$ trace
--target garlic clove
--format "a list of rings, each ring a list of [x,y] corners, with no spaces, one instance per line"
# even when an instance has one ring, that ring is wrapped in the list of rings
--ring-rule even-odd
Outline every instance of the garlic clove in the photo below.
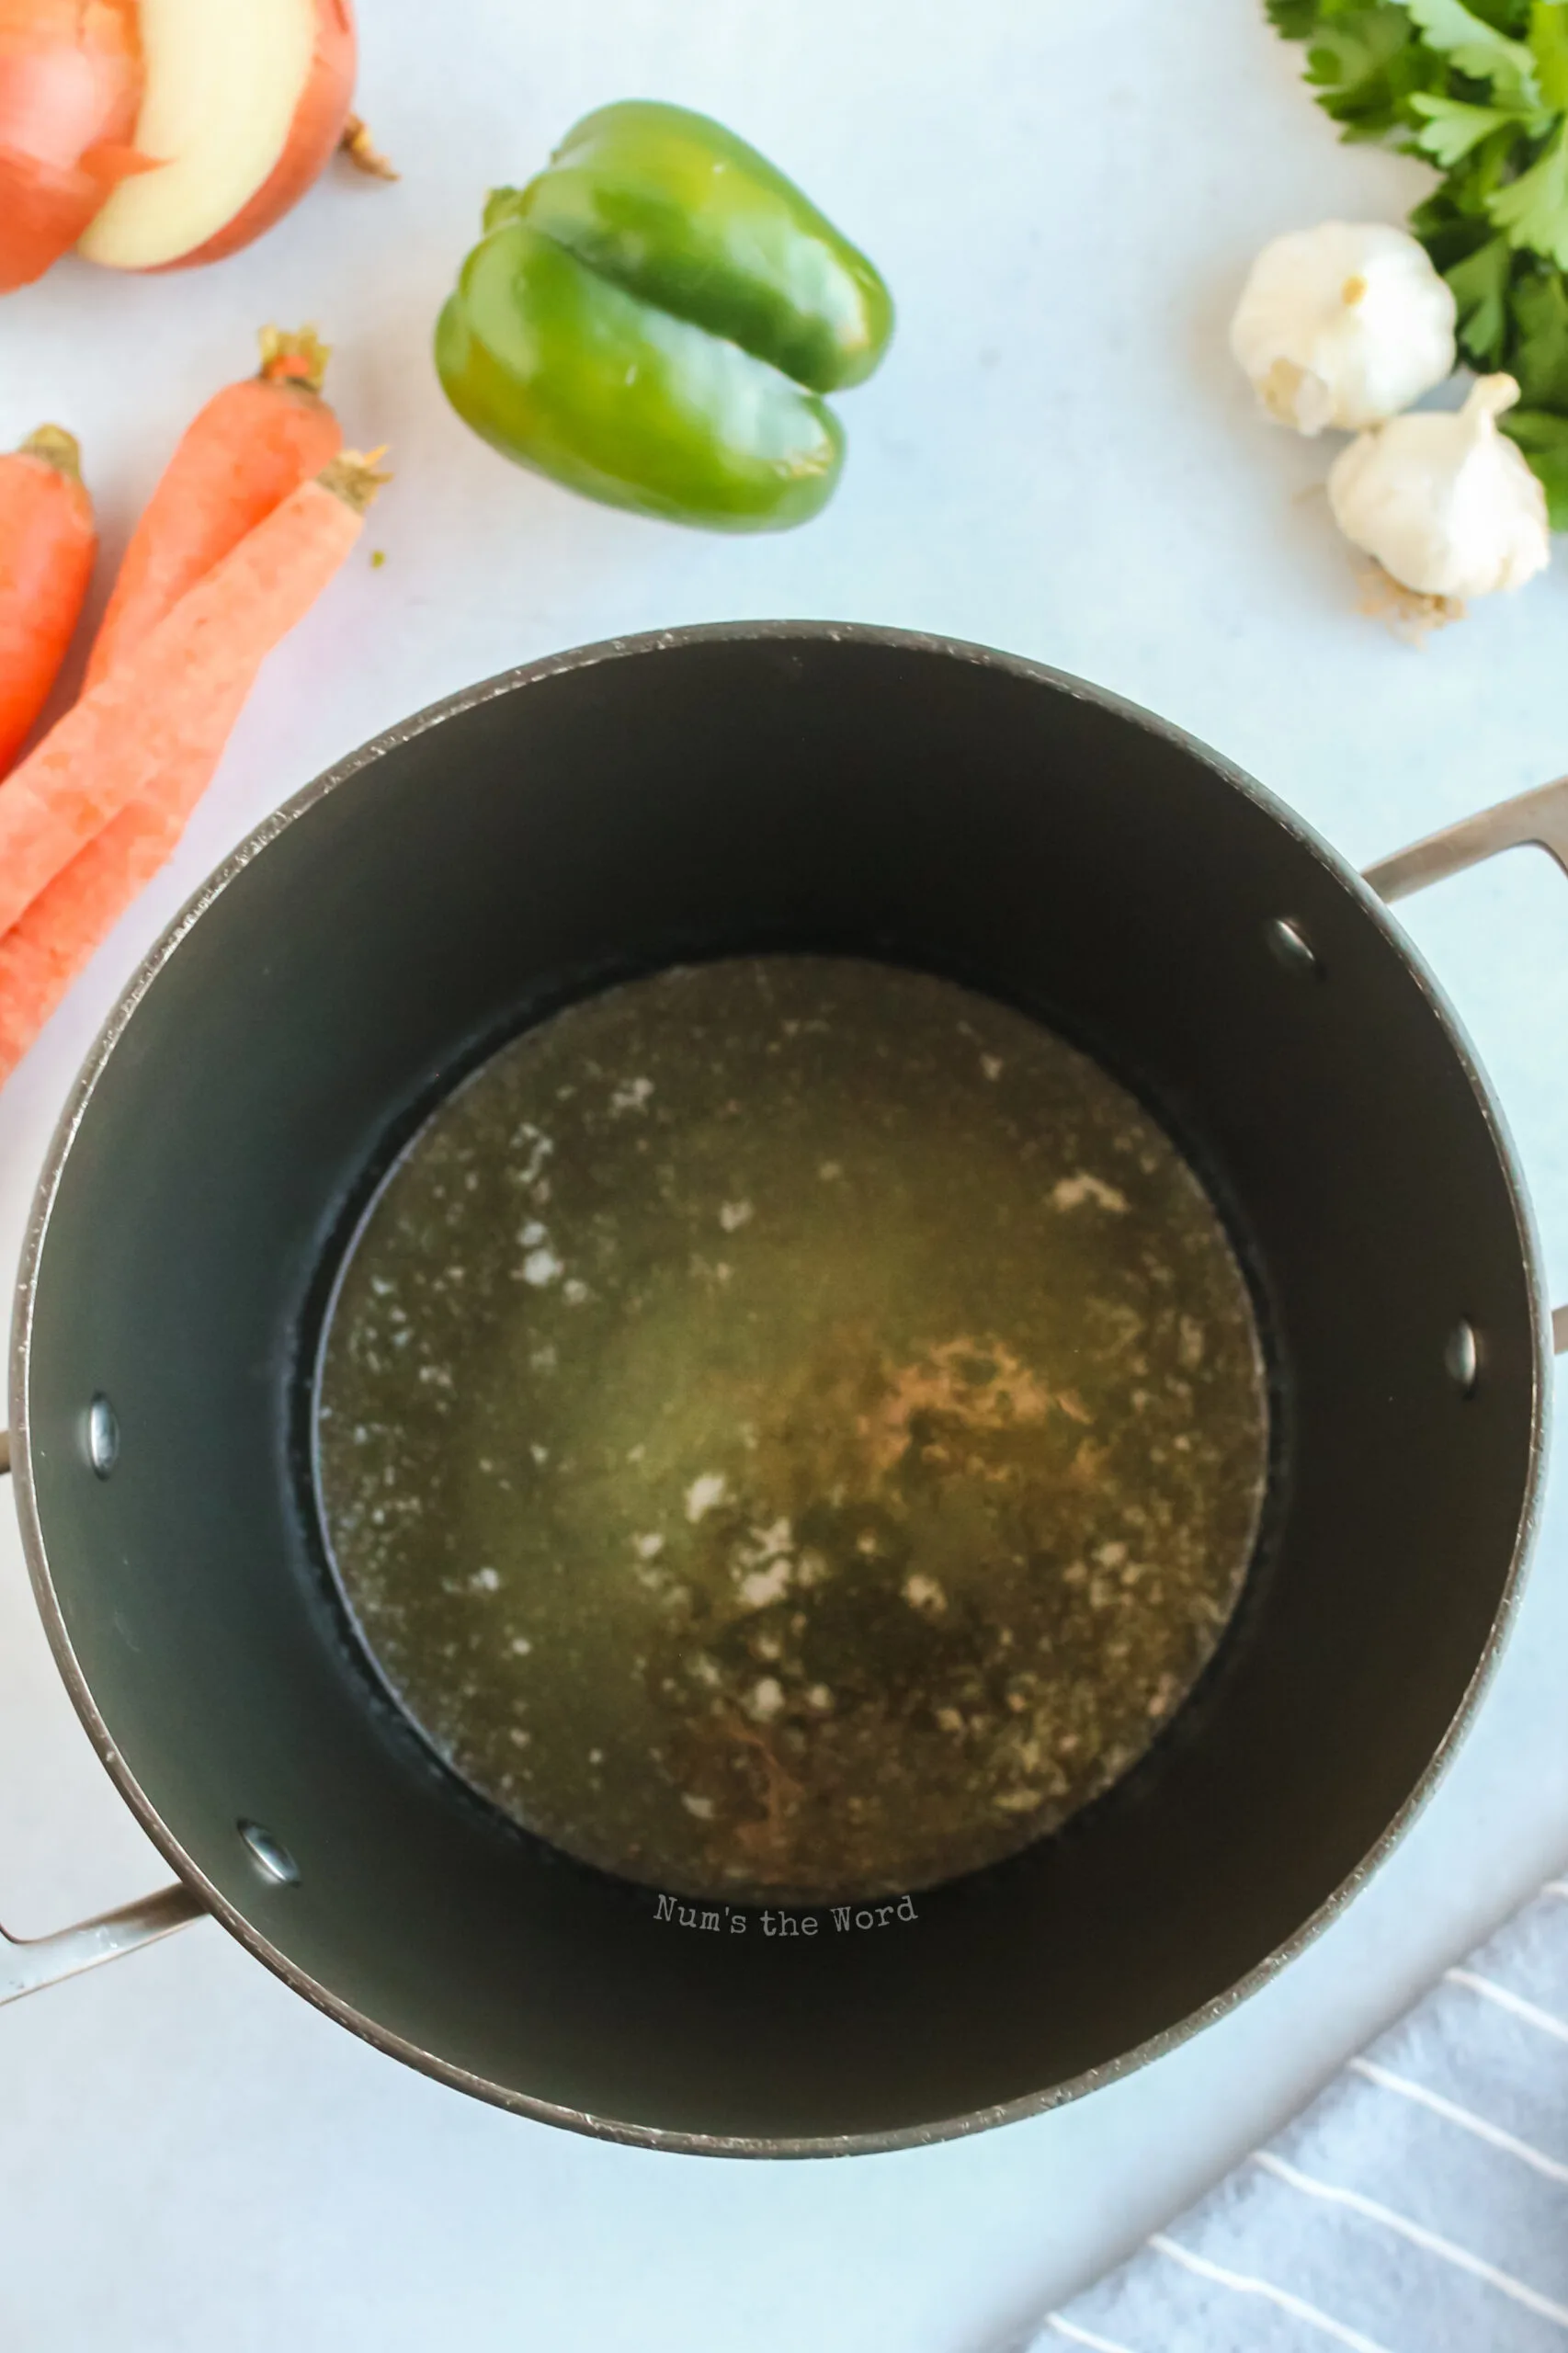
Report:
[[[1497,431],[1496,418],[1520,397],[1516,380],[1502,374],[1478,379],[1460,412],[1402,415],[1361,435],[1341,452],[1329,472],[1328,494],[1335,522],[1353,544],[1373,556],[1395,581],[1422,596],[1464,599],[1518,587],[1548,565],[1551,551],[1545,492],[1517,447]]]
[[[1272,417],[1309,437],[1314,437],[1334,421],[1334,394],[1328,382],[1313,370],[1282,356],[1276,358],[1256,386],[1262,403]]]
[[[1454,296],[1414,236],[1387,224],[1331,222],[1276,238],[1256,258],[1231,324],[1231,347],[1269,415],[1310,437],[1330,426],[1357,431],[1393,415],[1449,374],[1456,362]]]

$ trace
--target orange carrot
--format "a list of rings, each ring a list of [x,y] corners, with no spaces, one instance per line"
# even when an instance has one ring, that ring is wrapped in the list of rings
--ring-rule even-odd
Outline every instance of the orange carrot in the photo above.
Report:
[[[209,403],[183,437],[132,537],[88,665],[88,688],[146,637],[186,592],[295,489],[329,462],[341,447],[341,429],[319,392],[329,353],[310,327],[293,334],[268,327],[261,335],[262,365],[258,377],[226,387]],[[220,760],[254,677],[254,671],[214,708],[204,741],[77,852],[0,941],[0,1080],[8,1074],[103,938],[171,855]]]
[[[88,691],[148,635],[187,591],[293,491],[330,462],[341,448],[340,426],[320,393],[329,352],[311,327],[294,333],[268,327],[261,334],[262,365],[257,376],[225,387],[210,401],[183,436],[132,536],[87,665]],[[221,758],[255,672],[217,709],[202,751],[191,753],[152,793],[125,809],[80,851],[0,941],[0,1078],[10,1070],[97,945],[173,852]]]
[[[116,923],[171,856],[219,758],[248,689],[234,693],[231,708],[215,711],[212,745],[193,754],[177,779],[165,776],[164,799],[142,797],[131,802],[56,876],[0,939],[0,1083],[14,1070],[72,983]]]
[[[318,474],[341,449],[341,427],[319,392],[329,353],[311,327],[294,333],[269,327],[261,333],[262,366],[257,376],[223,387],[189,425],[143,512],[127,550],[90,656],[85,683],[91,688],[155,626],[185,594],[303,482]]]
[[[266,653],[298,621],[337,571],[360,533],[363,515],[381,480],[370,461],[347,451],[270,514],[67,713],[15,772],[0,800],[0,935],[9,930],[43,890],[133,801],[153,798],[166,810],[181,804],[193,764],[212,761],[214,743]]]
[[[69,644],[90,578],[97,545],[90,497],[81,481],[78,443],[59,426],[43,426],[15,452],[0,459],[0,776],[4,775],[46,700]]]

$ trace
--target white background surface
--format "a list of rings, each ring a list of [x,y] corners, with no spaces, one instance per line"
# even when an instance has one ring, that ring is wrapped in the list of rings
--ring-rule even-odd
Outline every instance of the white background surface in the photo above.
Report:
[[[219,382],[247,370],[259,323],[316,318],[337,347],[330,386],[353,441],[391,441],[398,472],[361,556],[269,667],[178,859],[124,924],[0,1098],[0,1264],[14,1265],[31,1186],[72,1073],[131,965],[208,868],[275,803],[368,735],[434,697],[546,650],[656,624],[759,614],[872,619],[988,640],[1085,674],[1164,711],[1247,765],[1360,861],[1568,765],[1568,578],[1562,569],[1415,653],[1366,620],[1319,494],[1327,453],[1258,423],[1223,351],[1223,326],[1247,258],[1267,235],[1329,215],[1398,218],[1424,176],[1398,159],[1337,147],[1252,0],[608,0],[561,8],[507,0],[364,0],[362,109],[405,174],[395,189],[335,176],[262,246],[199,277],[120,280],[74,263],[0,305],[0,447],[48,416],[79,432],[111,558],[187,418]],[[744,2165],[602,2147],[483,2109],[397,2067],[312,2013],[210,1926],[0,2016],[0,2344],[6,2353],[414,2353],[414,2347],[987,2353],[1184,2203],[1568,1853],[1568,1491],[1558,1474],[1520,1627],[1469,1746],[1406,1846],[1346,1919],[1267,1994],[1166,2062],[1074,2109],[964,2144],[837,2165]],[[788,168],[882,265],[901,303],[900,337],[881,378],[843,403],[852,455],[837,504],[810,529],[778,540],[710,540],[594,508],[503,465],[445,411],[426,358],[429,328],[492,182],[523,178],[582,110],[628,95],[662,96],[717,113]],[[1535,1192],[1558,1295],[1568,1295],[1568,892],[1545,860],[1521,854],[1416,904],[1411,926],[1457,999],[1504,1097]],[[79,1733],[34,1620],[9,1509],[0,1503],[0,1917],[28,1933],[142,1892],[163,1875]]]

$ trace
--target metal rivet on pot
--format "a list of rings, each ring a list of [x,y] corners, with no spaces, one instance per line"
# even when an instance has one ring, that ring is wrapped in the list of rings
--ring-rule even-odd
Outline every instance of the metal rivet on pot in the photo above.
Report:
[[[300,1877],[299,1867],[287,1847],[270,1832],[256,1823],[242,1818],[235,1825],[259,1872],[272,1883],[282,1886],[296,1885]]]
[[[1446,1343],[1443,1358],[1445,1369],[1460,1393],[1467,1397],[1472,1394],[1476,1387],[1480,1370],[1480,1347],[1475,1330],[1467,1319],[1461,1319],[1452,1329]]]
[[[100,1393],[92,1398],[86,1418],[86,1449],[90,1465],[98,1478],[107,1480],[115,1469],[119,1454],[120,1439],[118,1419],[107,1397]]]
[[[1285,917],[1270,918],[1265,927],[1265,936],[1271,953],[1284,969],[1301,977],[1314,976],[1320,972],[1317,955],[1299,923]]]

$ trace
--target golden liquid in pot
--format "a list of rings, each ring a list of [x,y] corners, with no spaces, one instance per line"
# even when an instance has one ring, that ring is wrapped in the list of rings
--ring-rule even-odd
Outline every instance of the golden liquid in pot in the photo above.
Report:
[[[342,1589],[381,1672],[438,1753],[505,1811],[582,1860],[673,1892],[807,1903],[918,1889],[1001,1859],[1062,1822],[1143,1754],[1208,1665],[1238,1600],[1255,1538],[1267,1454],[1266,1380],[1245,1283],[1210,1199],[1160,1127],[1096,1064],[1028,1018],[939,979],[859,961],[770,956],[673,970],[583,1002],[517,1039],[438,1108],[381,1188],[344,1269],[319,1364],[316,1464],[324,1522]]]

